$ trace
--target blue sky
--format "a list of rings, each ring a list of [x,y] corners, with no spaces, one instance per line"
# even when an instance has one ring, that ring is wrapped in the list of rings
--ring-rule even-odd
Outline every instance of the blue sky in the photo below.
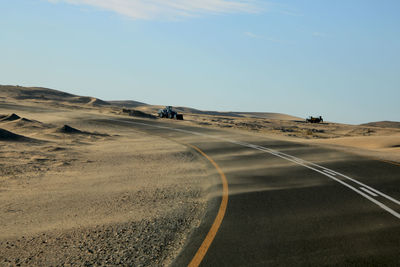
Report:
[[[278,112],[304,117],[310,115],[323,115],[326,120],[350,123],[359,123],[382,120],[400,120],[400,0],[334,0],[261,1],[251,0],[112,0],[23,0],[13,1],[1,0],[0,5],[0,84],[12,84],[49,87],[77,94],[95,96],[107,100],[130,99],[153,104],[185,106],[208,110]]]

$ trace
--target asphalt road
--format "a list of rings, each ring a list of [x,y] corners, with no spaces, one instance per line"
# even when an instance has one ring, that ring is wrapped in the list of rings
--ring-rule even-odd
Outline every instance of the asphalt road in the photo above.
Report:
[[[207,128],[185,126],[178,123],[171,123],[166,120],[127,120],[117,122],[126,124],[135,129],[197,147],[215,161],[227,177],[229,192],[228,204],[221,224],[216,235],[201,262],[200,266],[382,266],[400,266],[400,166],[376,160],[319,147]],[[220,184],[211,190],[214,195],[205,219],[201,226],[195,230],[184,249],[173,264],[175,266],[185,266],[190,263],[208,232],[216,216],[221,198],[222,187]]]

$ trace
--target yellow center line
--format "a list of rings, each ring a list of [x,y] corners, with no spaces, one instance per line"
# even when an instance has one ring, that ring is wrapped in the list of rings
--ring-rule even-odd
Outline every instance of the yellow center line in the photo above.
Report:
[[[218,231],[224,217],[226,210],[228,202],[228,183],[225,175],[221,169],[214,160],[197,147],[189,144],[189,146],[197,151],[208,160],[210,161],[212,165],[216,168],[221,178],[223,187],[222,194],[222,200],[219,209],[218,213],[207,235],[191,261],[187,267],[198,267],[206,254]]]

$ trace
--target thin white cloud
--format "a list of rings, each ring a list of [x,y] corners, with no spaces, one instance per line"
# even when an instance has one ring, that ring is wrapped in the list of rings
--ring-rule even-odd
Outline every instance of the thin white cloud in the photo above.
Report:
[[[63,2],[71,4],[91,6],[115,12],[133,19],[143,19],[147,20],[156,19],[178,19],[184,17],[192,17],[207,14],[245,13],[258,13],[263,9],[258,0],[47,0],[52,3]]]
[[[281,14],[289,16],[300,17],[304,16],[304,14],[294,11],[290,11],[284,10],[279,12],[281,13]]]
[[[256,34],[252,32],[244,32],[244,33],[247,37],[255,39],[259,39],[267,41],[276,43],[289,44],[289,42],[275,38],[273,38],[257,34]]]
[[[278,13],[283,15],[297,17],[301,17],[305,15],[293,5],[289,5],[276,2],[269,2],[268,5],[271,12]]]
[[[327,34],[320,32],[313,32],[312,35],[314,37],[320,38],[327,37]]]
[[[263,38],[263,37],[254,33],[250,32],[245,32],[244,34],[249,37],[251,38],[255,38],[258,39],[259,38]]]

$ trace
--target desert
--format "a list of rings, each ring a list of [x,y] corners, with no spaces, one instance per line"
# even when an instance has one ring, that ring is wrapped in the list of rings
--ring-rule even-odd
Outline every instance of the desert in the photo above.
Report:
[[[0,239],[0,264],[6,266],[52,266],[95,265],[158,266],[171,264],[194,229],[200,225],[210,204],[216,173],[208,167],[206,162],[182,143],[137,131],[118,123],[100,123],[104,118],[137,118],[155,121],[159,107],[133,101],[106,101],[91,97],[81,97],[51,89],[14,86],[0,86],[0,213],[1,234]],[[263,136],[316,146],[324,146],[391,162],[400,162],[400,124],[395,122],[380,122],[361,125],[354,125],[326,122],[319,124],[309,124],[300,118],[282,114],[264,113],[211,112],[177,107],[178,112],[184,114],[184,121],[170,121],[179,125],[191,125],[231,131],[253,136]]]
[[[0,1],[0,213],[0,267],[29,266],[148,266],[152,267],[355,266],[399,266],[400,214],[400,26],[400,0],[359,1],[159,0],[21,0],[17,1]]]
[[[170,262],[183,244],[187,233],[199,223],[206,206],[205,190],[209,185],[209,174],[201,162],[182,145],[117,126],[99,126],[84,119],[102,115],[102,102],[87,98],[75,98],[57,91],[11,87],[1,87],[0,113],[5,115],[0,118],[0,182],[1,214],[0,259],[1,265],[34,266],[65,265],[115,265],[156,266]]]

